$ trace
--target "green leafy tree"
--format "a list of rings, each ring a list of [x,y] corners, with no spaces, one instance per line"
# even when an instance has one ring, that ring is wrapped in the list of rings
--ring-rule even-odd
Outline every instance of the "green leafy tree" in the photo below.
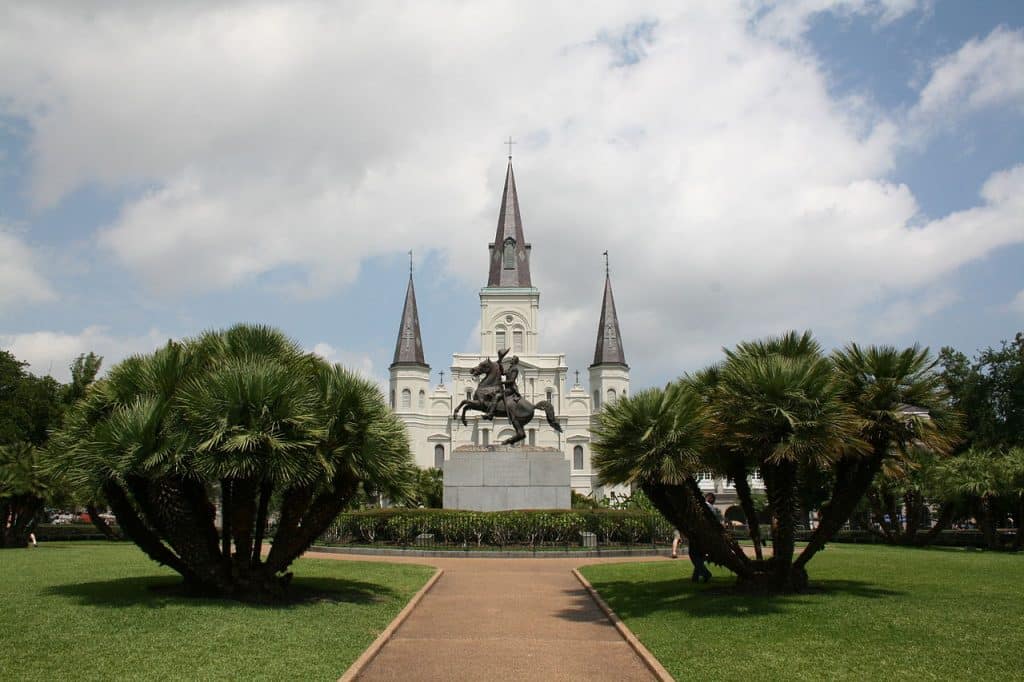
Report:
[[[0,445],[27,442],[37,446],[45,444],[50,430],[58,423],[63,409],[61,398],[62,386],[51,377],[37,377],[26,371],[27,364],[17,360],[9,351],[0,351]]]
[[[989,347],[980,352],[972,362],[967,356],[951,348],[943,348],[940,357],[943,370],[942,375],[953,404],[964,415],[965,433],[963,449],[973,446],[985,448],[1006,448],[1024,445],[1024,332],[1018,332],[1012,342],[1002,342],[999,348]]]
[[[102,491],[125,534],[153,559],[178,571],[192,589],[245,600],[283,598],[291,576],[287,569],[333,521],[365,480],[394,499],[409,495],[414,471],[404,427],[387,408],[375,385],[340,367],[303,353],[298,345],[276,330],[260,326],[240,325],[178,343],[173,341],[152,354],[132,357],[117,365],[74,406],[57,438],[68,453],[68,476],[79,485]],[[281,499],[270,552],[263,556],[272,499]]]

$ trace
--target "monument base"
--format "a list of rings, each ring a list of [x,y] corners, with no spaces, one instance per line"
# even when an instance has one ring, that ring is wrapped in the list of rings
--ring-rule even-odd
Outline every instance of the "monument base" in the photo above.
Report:
[[[571,508],[570,465],[561,450],[549,447],[496,445],[492,446],[462,446],[456,449],[444,466],[444,508],[477,511],[496,511],[526,509],[567,509]]]

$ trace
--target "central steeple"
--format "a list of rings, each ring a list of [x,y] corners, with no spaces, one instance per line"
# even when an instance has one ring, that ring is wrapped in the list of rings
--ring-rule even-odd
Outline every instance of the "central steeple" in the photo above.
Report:
[[[488,287],[532,287],[530,272],[530,255],[531,245],[525,242],[514,175],[510,156],[509,160],[494,243],[489,244],[490,257]]]

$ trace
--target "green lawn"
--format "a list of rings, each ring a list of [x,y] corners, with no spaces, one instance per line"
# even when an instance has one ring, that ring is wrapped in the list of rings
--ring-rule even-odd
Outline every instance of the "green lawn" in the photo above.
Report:
[[[887,680],[1024,679],[1020,656],[1024,648],[1024,555],[995,554],[953,549],[918,550],[876,546],[832,545],[809,564],[811,583],[822,592],[784,597],[743,597],[728,590],[734,579],[719,567],[709,586],[689,583],[690,565],[687,560],[595,565],[581,570],[614,610],[677,679],[708,680],[818,679]]]
[[[0,620],[4,630],[0,652],[0,679],[37,680],[168,679],[268,679],[335,680],[345,671],[434,572],[427,566],[303,559],[295,563],[293,589],[308,593],[330,593],[331,597],[284,607],[251,606],[228,601],[181,597],[170,587],[181,581],[175,573],[154,563],[130,543],[56,542],[40,544],[38,548],[0,550]]]

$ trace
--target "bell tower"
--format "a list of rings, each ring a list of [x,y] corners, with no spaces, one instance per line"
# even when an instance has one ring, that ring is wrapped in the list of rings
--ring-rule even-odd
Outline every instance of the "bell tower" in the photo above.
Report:
[[[402,316],[397,338],[393,361],[389,367],[389,404],[396,413],[406,413],[425,414],[427,410],[427,397],[430,390],[430,367],[425,361],[413,280],[411,253],[410,251],[410,273]]]
[[[508,164],[495,238],[489,245],[489,273],[487,286],[480,290],[481,316],[480,328],[481,338],[481,354],[494,357],[500,349],[509,348],[513,354],[534,354],[538,352],[538,334],[539,290],[532,286],[530,268],[531,245],[525,241],[514,174],[510,156]]]
[[[605,252],[606,264],[606,275],[602,305],[595,347],[594,361],[589,368],[592,408],[595,414],[605,404],[627,395],[629,390],[629,367],[626,363],[612,289],[607,259],[607,252]]]

